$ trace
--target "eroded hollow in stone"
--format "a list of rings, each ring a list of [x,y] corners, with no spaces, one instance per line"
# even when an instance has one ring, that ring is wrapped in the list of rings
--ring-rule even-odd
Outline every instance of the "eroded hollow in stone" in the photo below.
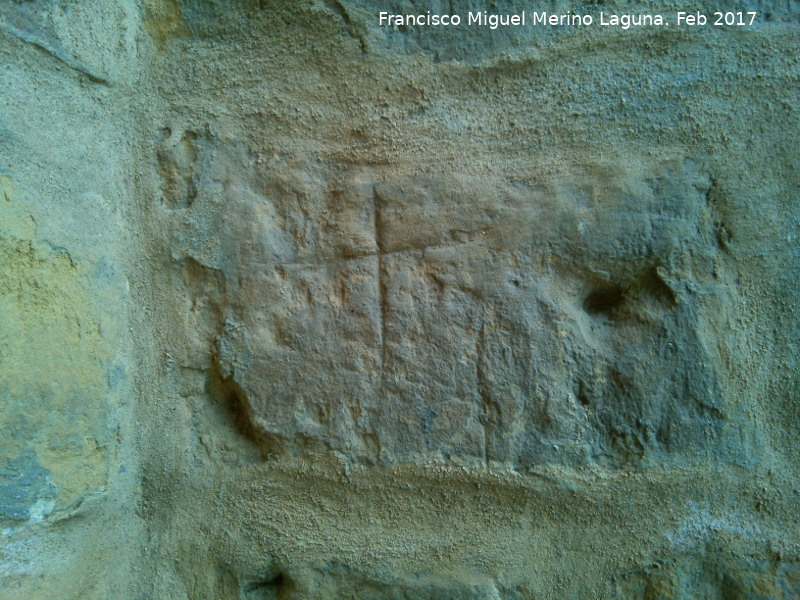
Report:
[[[621,287],[615,286],[610,286],[598,289],[589,294],[585,300],[583,305],[587,313],[594,315],[598,314],[609,315],[623,303],[624,299],[624,291]]]

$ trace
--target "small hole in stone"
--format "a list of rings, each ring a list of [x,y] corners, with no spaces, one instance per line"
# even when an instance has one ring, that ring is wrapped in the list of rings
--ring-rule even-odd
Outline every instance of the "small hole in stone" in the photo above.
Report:
[[[515,287],[520,287],[521,283],[518,279],[514,279],[513,278],[512,283]]]
[[[289,582],[283,574],[280,573],[270,579],[263,581],[252,582],[244,586],[242,600],[277,600],[284,597],[290,586]]]
[[[591,293],[585,300],[583,304],[584,310],[591,315],[609,315],[619,307],[624,302],[624,293],[621,287],[613,286],[598,289]]]
[[[581,383],[578,388],[577,394],[576,395],[579,402],[583,407],[588,407],[591,403],[590,399],[585,386]]]

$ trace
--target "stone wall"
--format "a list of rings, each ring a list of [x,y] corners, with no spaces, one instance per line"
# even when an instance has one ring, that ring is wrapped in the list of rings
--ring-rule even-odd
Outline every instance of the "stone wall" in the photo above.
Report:
[[[134,210],[134,118],[125,101],[131,94],[130,82],[138,76],[136,52],[137,10],[132,4],[77,3],[70,11],[48,2],[0,3],[0,53],[3,65],[0,101],[0,274],[0,431],[0,598],[122,598],[128,595],[144,530],[137,509],[140,474],[134,440],[135,377],[138,364],[132,346],[130,279],[136,279],[130,267],[137,242],[129,218]]]
[[[742,1],[727,9],[758,11],[748,27],[659,27],[381,28],[376,13],[469,10],[634,13],[719,10],[712,3],[547,2],[535,7],[513,0],[463,8],[436,1],[127,0],[116,2],[34,0],[0,2],[4,92],[0,97],[0,391],[2,399],[0,598],[302,599],[793,598],[800,594],[798,447],[798,284],[798,3]]]

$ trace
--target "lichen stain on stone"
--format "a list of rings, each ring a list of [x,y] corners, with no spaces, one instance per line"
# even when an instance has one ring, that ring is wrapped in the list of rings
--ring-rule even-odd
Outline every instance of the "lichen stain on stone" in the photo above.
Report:
[[[57,495],[57,490],[50,479],[50,473],[39,465],[34,454],[24,454],[13,459],[6,460],[4,464],[0,465],[0,519],[7,519],[19,521],[32,520],[40,520],[52,511]]]
[[[190,37],[190,31],[182,15],[179,0],[147,0],[145,4],[145,17],[143,21],[143,26],[159,50],[163,49],[169,39]]]
[[[80,263],[76,263],[67,252],[54,250],[30,239],[21,239],[0,234],[0,324],[0,392],[5,408],[0,417],[0,455],[8,456],[36,455],[42,468],[50,472],[53,484],[61,491],[55,509],[72,504],[104,485],[107,477],[106,426],[108,407],[105,398],[108,386],[105,365],[111,359],[111,350],[100,332],[98,312],[87,292],[91,287]]]
[[[11,178],[7,175],[0,175],[0,197],[6,202],[12,202],[16,192],[14,184]]]

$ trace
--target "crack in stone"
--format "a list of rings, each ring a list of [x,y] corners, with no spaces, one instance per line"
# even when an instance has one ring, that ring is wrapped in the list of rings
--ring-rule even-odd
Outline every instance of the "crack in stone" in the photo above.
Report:
[[[343,3],[338,0],[325,0],[326,6],[338,16],[344,23],[348,35],[358,42],[362,54],[368,54],[368,47],[365,37],[357,32],[357,25],[353,20]]]
[[[376,252],[371,252],[348,256],[330,256],[322,259],[303,261],[283,261],[271,263],[249,263],[254,267],[262,267],[266,270],[278,268],[289,268],[294,267],[307,268],[318,267],[326,265],[345,264],[371,258],[378,258],[380,262],[384,257],[399,256],[406,254],[413,255],[437,250],[460,249],[471,246],[478,246],[481,242],[477,241],[473,242],[471,241],[462,243],[412,247],[392,251],[380,250]]]
[[[485,319],[482,319],[481,328],[478,338],[476,351],[477,357],[476,363],[478,390],[482,405],[482,416],[478,420],[482,427],[484,444],[483,453],[483,459],[484,465],[488,465],[489,445],[489,427],[490,407],[492,400],[488,389],[488,385],[483,362],[485,359],[485,333],[486,326]]]
[[[106,86],[109,86],[109,80],[96,73],[91,72],[87,67],[80,64],[76,59],[65,52],[49,47],[44,43],[35,39],[30,35],[4,23],[0,23],[0,31],[18,39],[22,42],[53,58],[76,73],[86,77],[90,82]]]
[[[387,323],[388,312],[387,301],[387,293],[385,277],[384,251],[383,226],[380,211],[380,199],[377,189],[373,187],[372,199],[373,219],[373,233],[377,250],[377,277],[379,310],[381,325],[381,360],[379,394],[383,391],[385,383],[386,365],[388,356]]]

